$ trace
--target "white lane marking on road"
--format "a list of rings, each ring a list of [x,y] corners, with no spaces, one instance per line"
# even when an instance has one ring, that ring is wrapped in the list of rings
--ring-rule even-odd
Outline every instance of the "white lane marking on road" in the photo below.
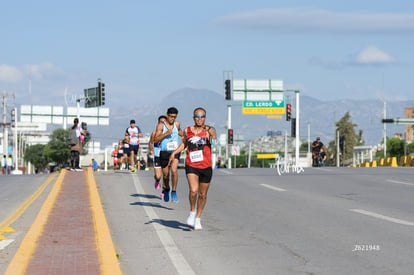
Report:
[[[334,172],[335,170],[334,169],[324,168],[319,167],[315,167],[316,170],[326,171],[330,172]]]
[[[194,271],[185,259],[175,243],[174,240],[165,228],[165,227],[160,224],[156,222],[152,222],[152,223],[159,238],[177,271],[178,274],[189,274],[193,275],[197,274]],[[159,218],[153,209],[154,208],[143,206],[146,213],[151,220],[159,220]],[[138,194],[144,194],[142,187],[141,189],[141,184],[137,175],[133,174],[133,179],[136,190]],[[139,200],[144,203],[149,203],[150,201],[143,198],[139,196]]]
[[[225,169],[222,168],[214,171],[219,171],[225,174],[227,174],[232,175],[233,173]]]
[[[407,221],[391,217],[376,213],[360,209],[350,209],[350,211],[356,212],[362,214],[380,219],[403,225],[414,226],[414,222]]]
[[[270,189],[275,190],[281,192],[287,191],[288,190],[284,189],[273,186],[265,184],[260,184],[260,185]]]
[[[387,179],[388,182],[400,184],[405,185],[414,186],[414,184],[412,183],[405,182],[393,180]]]
[[[4,240],[1,240],[0,243],[0,250],[3,250],[4,249],[14,241],[14,239],[8,239]]]

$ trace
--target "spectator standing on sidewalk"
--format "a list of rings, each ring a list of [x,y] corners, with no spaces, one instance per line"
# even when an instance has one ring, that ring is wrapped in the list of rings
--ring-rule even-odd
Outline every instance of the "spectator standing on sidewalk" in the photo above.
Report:
[[[3,157],[1,161],[1,174],[6,174],[7,164],[7,159],[6,155],[3,155]]]
[[[99,166],[98,162],[94,159],[92,159],[92,163],[91,164],[93,171],[98,171]]]
[[[81,128],[79,124],[79,119],[75,117],[73,124],[73,125],[70,130],[70,131],[74,131],[76,134],[77,139],[76,144],[71,145],[71,149],[70,147],[71,152],[70,156],[71,168],[72,171],[83,171],[81,167],[80,166],[80,156],[82,152],[82,144],[84,140],[84,138],[86,134],[86,130],[82,129]]]
[[[6,167],[7,175],[10,175],[12,170],[13,170],[13,159],[11,154],[10,153],[6,161]]]
[[[187,219],[187,224],[197,230],[202,230],[201,220],[201,216],[207,200],[207,194],[213,174],[211,156],[212,139],[216,139],[217,136],[215,128],[205,124],[206,118],[206,110],[198,106],[193,113],[194,125],[185,128],[182,144],[171,154],[170,161],[174,160],[176,155],[186,148],[187,148],[187,154],[185,162],[185,168],[189,189],[190,214]]]

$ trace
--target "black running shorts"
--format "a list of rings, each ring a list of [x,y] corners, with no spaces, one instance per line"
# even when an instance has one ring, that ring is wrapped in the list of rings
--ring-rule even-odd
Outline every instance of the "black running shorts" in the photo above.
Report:
[[[211,181],[213,172],[211,167],[203,169],[196,168],[186,165],[185,168],[186,174],[196,174],[199,178],[199,182],[202,183],[210,183]]]
[[[168,166],[170,155],[171,157],[172,152],[164,151],[160,151],[160,159],[161,167],[164,168]],[[176,154],[175,153],[175,157],[178,161],[180,158],[180,153]]]

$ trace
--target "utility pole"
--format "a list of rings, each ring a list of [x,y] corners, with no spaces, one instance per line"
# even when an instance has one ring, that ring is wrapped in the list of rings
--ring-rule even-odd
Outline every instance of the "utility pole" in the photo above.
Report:
[[[310,132],[310,123],[308,120],[308,126],[307,124],[308,128],[308,153],[309,155],[311,151],[310,150],[311,145]]]
[[[383,148],[384,152],[384,159],[388,158],[387,157],[387,140],[386,123],[384,123],[383,126],[383,134],[384,144]],[[387,119],[386,118],[386,102],[384,98],[383,106],[384,104],[383,109],[383,120]]]
[[[336,158],[336,167],[340,167],[340,154],[339,139],[339,130],[336,130],[336,153],[337,151]]]
[[[3,153],[4,155],[8,155],[8,129],[9,125],[12,125],[9,123],[7,123],[7,98],[10,97],[14,98],[14,93],[11,93],[3,92],[2,96],[3,116],[3,124],[2,122],[3,130]]]

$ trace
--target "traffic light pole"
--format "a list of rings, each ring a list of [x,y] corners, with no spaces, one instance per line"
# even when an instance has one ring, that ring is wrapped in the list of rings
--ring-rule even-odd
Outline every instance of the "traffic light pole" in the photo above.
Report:
[[[77,104],[77,117],[80,122],[80,101],[85,98],[80,98],[76,100]]]
[[[295,139],[295,165],[298,166],[299,164],[299,154],[300,130],[300,126],[299,128],[300,122],[300,102],[299,97],[300,91],[298,90],[284,90],[287,92],[294,92],[295,94],[295,99],[296,103],[295,114],[296,118],[295,123],[296,132]]]
[[[234,146],[229,144],[229,129],[232,129],[231,122],[231,102],[227,105],[227,134],[226,139],[227,137],[226,144],[226,150],[225,155],[226,153],[227,168],[231,170],[231,165],[230,146]],[[231,71],[224,71],[223,73],[224,87],[224,97],[226,101],[230,101],[232,100],[232,84],[233,72]]]
[[[227,166],[228,169],[231,169],[232,162],[231,161],[231,157],[229,157],[230,153],[230,146],[233,146],[227,143],[229,142],[226,142],[226,159],[228,163]],[[231,104],[230,104],[226,107],[228,107],[228,124],[227,122],[228,129],[231,129]],[[227,135],[229,134],[227,130]],[[227,139],[228,141],[228,136]]]
[[[295,90],[296,100],[296,118],[295,125],[296,129],[295,144],[296,142],[295,151],[295,163],[297,167],[299,164],[299,149],[300,129],[299,124],[300,118],[299,105],[300,107],[299,96],[299,90]]]
[[[384,118],[383,120],[382,118],[382,123],[386,123],[403,124],[414,124],[414,118]]]

